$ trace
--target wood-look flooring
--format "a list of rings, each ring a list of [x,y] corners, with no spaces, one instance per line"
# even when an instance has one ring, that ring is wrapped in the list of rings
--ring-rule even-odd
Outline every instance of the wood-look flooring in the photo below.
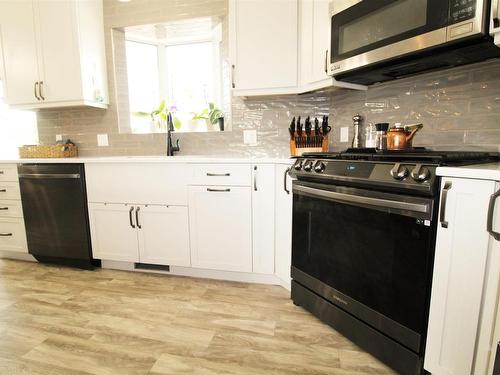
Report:
[[[395,374],[391,370],[361,350],[345,338],[290,301],[288,292],[281,287],[109,270],[85,271],[11,260],[0,260],[0,375],[120,375],[136,374],[169,375],[189,374],[212,375],[280,375],[329,374],[336,375]]]

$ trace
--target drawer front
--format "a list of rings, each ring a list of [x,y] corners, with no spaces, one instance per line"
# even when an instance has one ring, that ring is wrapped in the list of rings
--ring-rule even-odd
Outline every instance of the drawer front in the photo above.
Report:
[[[191,166],[191,174],[190,185],[212,185],[235,186],[251,186],[251,165],[242,164],[199,164]]]
[[[0,218],[0,250],[10,251],[14,251],[28,253],[27,246],[26,235],[24,223],[24,220],[20,218]]]
[[[17,165],[13,164],[0,164],[0,181],[4,181],[17,182],[18,178]]]
[[[22,205],[20,200],[0,200],[0,218],[4,217],[8,217],[21,218],[23,217]]]
[[[20,191],[19,182],[6,182],[0,181],[0,200],[8,199],[9,200],[13,199],[18,200],[22,199],[21,198]]]

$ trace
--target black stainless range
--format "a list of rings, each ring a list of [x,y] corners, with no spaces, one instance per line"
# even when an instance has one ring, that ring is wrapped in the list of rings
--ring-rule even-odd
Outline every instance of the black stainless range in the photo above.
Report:
[[[497,157],[487,153],[465,152],[433,152],[423,149],[407,152],[377,152],[371,149],[334,153],[309,154],[297,159],[290,173],[296,178],[293,184],[292,297],[294,302],[312,313],[360,346],[402,374],[422,374],[429,306],[439,202],[440,179],[436,175],[436,168],[441,165],[471,164]]]

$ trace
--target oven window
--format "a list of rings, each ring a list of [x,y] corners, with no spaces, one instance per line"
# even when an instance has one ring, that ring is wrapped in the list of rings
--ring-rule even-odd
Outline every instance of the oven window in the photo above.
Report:
[[[293,266],[342,293],[418,333],[424,333],[426,323],[428,286],[433,252],[432,229],[422,220],[397,214],[301,195],[294,195],[292,262]]]
[[[339,49],[338,54],[341,55],[401,34],[425,26],[427,22],[427,6],[428,0],[399,0],[353,21],[340,26],[339,29]]]

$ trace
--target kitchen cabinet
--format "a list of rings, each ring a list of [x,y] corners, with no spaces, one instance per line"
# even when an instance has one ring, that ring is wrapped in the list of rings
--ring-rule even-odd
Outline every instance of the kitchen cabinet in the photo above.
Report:
[[[249,0],[231,0],[229,4],[230,36],[230,58],[232,70],[233,95],[238,96],[246,96],[302,93],[326,87],[334,86],[353,89],[366,90],[364,86],[335,81],[328,73],[328,67],[330,56],[331,15],[334,8],[332,0],[297,0],[281,1]]]
[[[292,236],[292,205],[293,201],[292,188],[292,180],[288,174],[289,164],[277,164],[275,176],[275,267],[275,274],[281,281],[283,286],[290,289],[291,283],[291,258]]]
[[[438,224],[429,321],[424,368],[432,374],[454,375],[485,374],[492,348],[492,335],[499,292],[500,250],[499,243],[487,232],[487,216],[490,199],[498,188],[493,181],[443,177],[441,191],[440,220]],[[500,230],[500,214],[497,207],[494,220],[495,227]]]
[[[274,274],[275,262],[274,242],[275,238],[274,232],[275,218],[274,198],[275,192],[275,166],[271,164],[252,165],[252,174],[253,178],[252,191],[252,215],[253,259],[253,273]]]
[[[189,186],[189,208],[191,255],[192,267],[216,270],[246,272],[252,272],[252,217],[251,186],[213,186]]]
[[[230,55],[232,75],[233,94],[242,96],[255,95],[296,93],[298,84],[298,47],[297,43],[298,37],[298,0],[277,1],[257,0],[229,0]]]
[[[22,207],[17,169],[17,165],[13,164],[0,164],[0,251],[4,251],[22,253],[28,252],[24,218]]]
[[[94,258],[106,260],[163,265],[190,266],[188,215],[187,207],[144,205],[90,203],[89,212],[93,252]]]
[[[13,107],[21,109],[50,108],[85,105],[106,108],[108,102],[102,7],[102,1],[98,0],[81,1],[69,0],[58,1],[26,0],[8,0],[0,2],[0,20],[1,46],[4,64],[0,75],[5,91],[5,102]]]

